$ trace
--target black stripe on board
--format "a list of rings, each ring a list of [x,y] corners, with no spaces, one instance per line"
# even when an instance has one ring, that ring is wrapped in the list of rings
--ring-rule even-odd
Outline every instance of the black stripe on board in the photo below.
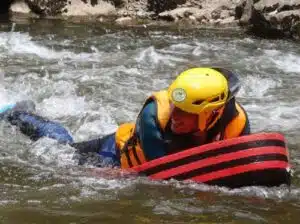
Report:
[[[232,188],[238,188],[248,186],[261,186],[270,187],[279,186],[283,184],[285,184],[289,186],[291,183],[291,175],[286,169],[274,168],[273,169],[261,170],[247,172],[239,174],[221,178],[211,181],[206,182],[205,184],[221,186]]]
[[[141,173],[146,175],[150,175],[169,169],[183,165],[193,162],[211,157],[214,157],[219,155],[224,154],[240,151],[252,148],[262,147],[273,146],[285,147],[285,142],[281,140],[276,139],[272,139],[270,140],[258,140],[241,143],[235,145],[227,146],[219,148],[205,152],[201,152],[198,154],[196,154],[179,159],[171,162],[167,162],[151,168],[141,171]]]
[[[132,148],[133,154],[136,161],[139,166],[141,163],[141,162],[138,156],[136,150],[136,148],[133,144]]]
[[[250,164],[255,162],[270,161],[282,161],[287,162],[288,160],[286,155],[278,154],[266,154],[264,155],[252,156],[244,158],[229,161],[220,163],[214,165],[208,166],[190,171],[186,173],[184,173],[167,178],[168,179],[173,178],[177,180],[183,180],[188,179],[201,175],[207,174],[213,172],[219,171],[225,169],[232,168],[237,166]]]

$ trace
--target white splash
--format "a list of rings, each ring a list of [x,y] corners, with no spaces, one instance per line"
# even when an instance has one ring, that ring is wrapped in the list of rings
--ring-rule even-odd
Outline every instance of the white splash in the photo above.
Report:
[[[276,80],[272,77],[268,78],[263,78],[258,75],[254,76],[248,76],[244,77],[241,79],[242,87],[238,94],[238,97],[253,98],[272,97],[272,93],[268,94],[271,89],[277,88],[281,86],[282,85],[282,81],[280,80]]]
[[[218,45],[212,44],[210,44],[206,42],[195,42],[196,46],[194,48],[192,52],[193,55],[198,56],[204,55],[210,52],[215,52],[219,51],[223,48],[222,44]]]
[[[264,51],[266,55],[273,64],[279,69],[286,73],[292,72],[296,73],[300,73],[300,54],[292,53],[288,53],[277,50],[271,49],[273,50],[264,50]]]
[[[59,168],[57,167],[67,168],[67,167],[76,165],[77,161],[75,160],[74,159],[74,155],[75,149],[67,145],[64,145],[60,144],[55,140],[48,138],[45,137],[40,139],[32,144],[32,148],[30,150],[30,154],[32,154],[32,157],[30,159],[32,164],[38,164],[39,166],[43,166],[46,168],[54,167]]]
[[[76,94],[76,86],[72,83],[64,81],[59,81],[52,83],[48,78],[45,82],[44,87],[40,90],[42,95],[44,91],[51,94],[48,98],[46,98],[39,104],[37,106],[38,111],[44,116],[51,118],[56,118],[66,116],[79,116],[84,114],[86,105],[85,97],[78,97]],[[46,97],[45,93],[43,97]]]
[[[141,51],[136,58],[136,61],[139,63],[144,63],[149,64],[152,66],[157,65],[161,63],[170,66],[175,66],[176,64],[176,62],[183,62],[187,61],[186,59],[175,56],[168,54],[164,54],[163,50],[161,53],[159,50],[157,50],[152,46]]]
[[[86,60],[89,61],[99,61],[101,56],[101,52],[86,53],[82,53],[76,54],[72,52],[64,50],[60,51],[56,51],[55,49],[42,46],[34,41],[31,36],[27,33],[13,32],[8,33],[2,32],[4,33],[0,33],[0,51],[6,50],[8,54],[12,55],[19,54],[26,55],[27,58],[31,55],[35,55],[41,58],[48,59],[60,59],[58,60],[66,59],[78,61]]]
[[[44,101],[40,104],[38,106],[40,113],[47,117],[52,118],[57,118],[66,116],[79,116],[85,113],[85,105],[86,105],[84,97],[80,97],[76,98],[72,96],[68,96],[64,97],[51,97],[47,99],[43,100]]]
[[[86,121],[84,121],[74,135],[77,141],[85,141],[93,137],[93,138],[102,136],[113,133],[117,128],[118,126],[115,121],[110,114],[104,107],[100,107],[98,111],[96,112],[89,110],[90,117],[88,116],[87,115]]]

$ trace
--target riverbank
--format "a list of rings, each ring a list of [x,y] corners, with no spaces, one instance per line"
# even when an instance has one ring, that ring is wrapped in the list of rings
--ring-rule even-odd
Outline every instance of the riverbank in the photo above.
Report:
[[[13,1],[9,0],[9,11],[12,16],[23,14],[32,17],[58,18],[76,20],[90,20],[98,22],[112,22],[118,25],[125,26],[133,26],[149,24],[164,25],[175,24],[184,27],[214,27],[227,29],[230,28],[241,28],[245,33],[265,38],[287,38],[300,39],[300,2],[296,0],[192,0],[107,0],[105,1],[99,0],[17,0]]]

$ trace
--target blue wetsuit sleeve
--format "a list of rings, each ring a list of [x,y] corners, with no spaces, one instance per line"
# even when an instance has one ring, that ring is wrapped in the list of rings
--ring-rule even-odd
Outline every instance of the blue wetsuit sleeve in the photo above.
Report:
[[[33,140],[37,140],[42,137],[48,137],[56,140],[61,143],[70,143],[74,142],[72,137],[69,133],[61,124],[56,122],[50,121],[40,116],[34,114],[21,111],[14,111],[7,118],[10,123],[19,127],[22,132],[23,133],[28,136]]]
[[[147,160],[151,160],[162,157],[162,156],[166,155],[166,144],[164,143],[163,134],[157,122],[157,108],[156,103],[153,101],[147,104],[143,109],[140,114],[137,120],[136,127],[136,129],[137,135],[140,141],[141,147],[143,148],[145,156],[146,156]]]

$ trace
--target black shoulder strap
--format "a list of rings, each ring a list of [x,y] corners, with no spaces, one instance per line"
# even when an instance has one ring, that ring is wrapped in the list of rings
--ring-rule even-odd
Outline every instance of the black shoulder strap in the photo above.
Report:
[[[133,136],[127,140],[127,141],[124,145],[122,149],[120,150],[121,154],[125,153],[126,158],[128,162],[129,167],[131,167],[133,166],[129,153],[129,147],[131,147],[131,151],[133,152],[133,155],[135,159],[139,166],[141,163],[141,162],[138,156],[136,151],[137,139],[136,134],[133,134]]]

